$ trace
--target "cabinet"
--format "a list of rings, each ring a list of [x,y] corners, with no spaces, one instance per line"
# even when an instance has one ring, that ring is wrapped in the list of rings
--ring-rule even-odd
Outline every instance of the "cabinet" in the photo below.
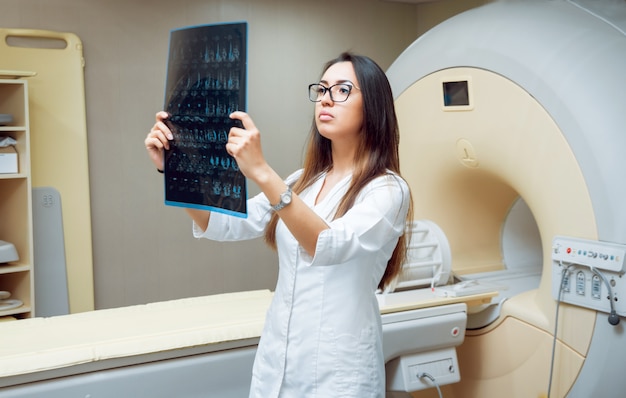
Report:
[[[0,264],[0,291],[7,291],[11,293],[10,299],[18,299],[23,303],[20,307],[3,309],[0,305],[0,317],[11,316],[18,318],[28,318],[34,316],[34,288],[32,200],[30,162],[30,143],[28,97],[28,83],[25,79],[17,78],[21,75],[10,76],[0,73],[0,114],[11,115],[12,121],[0,124],[0,137],[11,137],[17,141],[16,148],[18,155],[18,173],[0,173],[0,239],[14,244],[19,256],[19,261],[12,263]]]

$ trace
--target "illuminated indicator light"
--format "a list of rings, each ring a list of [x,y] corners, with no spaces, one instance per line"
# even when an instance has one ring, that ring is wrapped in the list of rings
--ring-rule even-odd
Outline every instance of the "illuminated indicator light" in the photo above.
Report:
[[[567,248],[566,252],[569,254],[573,251],[572,250],[571,248]]]

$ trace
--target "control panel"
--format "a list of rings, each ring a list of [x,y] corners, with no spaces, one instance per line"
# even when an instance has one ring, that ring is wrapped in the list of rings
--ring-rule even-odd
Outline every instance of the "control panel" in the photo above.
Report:
[[[553,239],[552,252],[552,294],[555,299],[568,303],[608,313],[614,311],[621,316],[626,316],[626,283],[624,276],[624,268],[626,256],[626,245],[570,237],[558,236]]]
[[[560,261],[564,263],[572,263],[620,273],[624,271],[624,264],[626,256],[626,246],[613,243],[558,236],[553,239],[553,261]]]
[[[427,352],[404,355],[387,364],[387,396],[394,391],[401,391],[412,392],[435,387],[435,383],[440,386],[447,384],[455,383],[460,381],[460,375],[458,362],[455,349],[452,347]]]

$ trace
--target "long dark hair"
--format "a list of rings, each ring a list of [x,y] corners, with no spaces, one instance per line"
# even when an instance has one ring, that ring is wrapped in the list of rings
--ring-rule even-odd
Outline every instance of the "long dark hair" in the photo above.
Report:
[[[370,182],[377,177],[387,174],[389,170],[400,176],[399,151],[399,132],[391,88],[383,70],[369,57],[344,52],[338,57],[328,62],[323,69],[322,74],[334,64],[342,62],[351,62],[360,85],[363,101],[363,125],[362,138],[356,151],[355,167],[350,187],[340,202],[335,218],[343,216],[353,205],[360,191]],[[330,170],[333,166],[332,159],[331,141],[320,134],[313,119],[303,169],[303,173],[292,189],[295,193],[299,193],[312,184],[321,174]],[[384,289],[400,272],[407,253],[408,238],[406,233],[401,236],[387,265],[386,270],[379,284],[379,289]],[[279,218],[277,214],[273,214],[265,232],[265,239],[269,246],[276,248],[275,230]],[[409,193],[406,199],[410,201],[407,222],[412,220],[412,200]]]

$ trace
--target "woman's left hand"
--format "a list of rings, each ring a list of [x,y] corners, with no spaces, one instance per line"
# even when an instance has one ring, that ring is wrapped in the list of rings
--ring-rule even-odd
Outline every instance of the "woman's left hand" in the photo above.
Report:
[[[239,168],[246,177],[258,183],[267,174],[269,167],[263,156],[260,133],[250,116],[246,113],[241,111],[231,113],[230,118],[242,121],[243,128],[233,126],[230,130],[226,150],[236,161]]]

